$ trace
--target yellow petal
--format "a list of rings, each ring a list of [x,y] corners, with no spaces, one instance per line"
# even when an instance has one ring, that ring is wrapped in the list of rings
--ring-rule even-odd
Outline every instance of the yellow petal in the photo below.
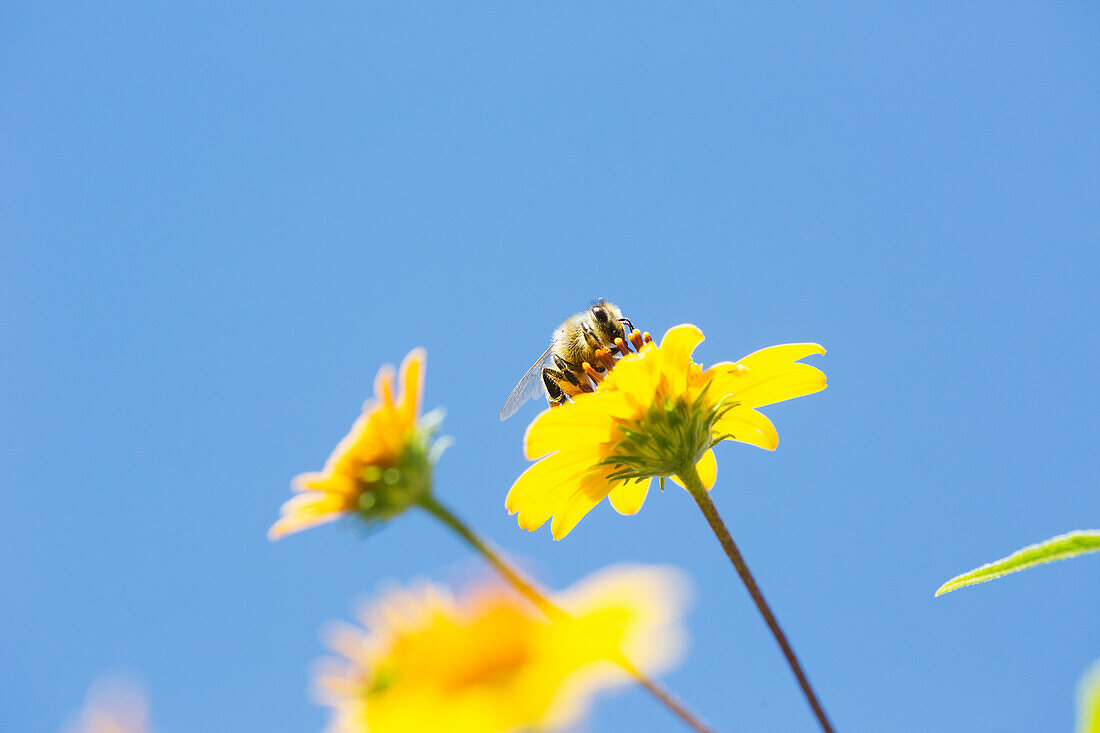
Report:
[[[713,450],[708,450],[696,464],[696,470],[703,485],[708,491],[715,485],[717,470],[717,462]]]
[[[348,433],[338,444],[325,464],[325,471],[331,474],[358,475],[364,466],[389,461],[403,449],[406,432],[403,420],[397,417],[396,407],[367,402],[366,411],[357,419]]]
[[[368,422],[351,451],[363,464],[390,461],[404,450],[408,436],[408,429],[412,425],[406,425],[402,414],[395,405],[391,402],[378,405],[367,415]]]
[[[380,368],[376,376],[375,383],[375,393],[377,402],[381,405],[387,405],[391,406],[394,404],[393,395],[393,386],[394,370],[391,364],[387,364]]]
[[[350,475],[357,472],[358,459],[353,453],[356,447],[360,442],[369,422],[367,415],[360,415],[356,420],[346,436],[341,439],[326,461],[324,468],[325,473],[332,474],[340,473]]]
[[[760,407],[822,390],[826,385],[825,375],[815,367],[793,360],[814,354],[824,354],[824,349],[816,344],[791,344],[767,348],[750,355],[735,364],[725,363],[715,364],[703,376],[711,380],[710,394],[715,397],[730,395],[743,404],[752,407]]]
[[[551,526],[551,530],[555,539],[559,540],[566,536],[586,514],[600,502],[609,493],[611,486],[602,473],[595,473],[585,477],[569,499],[563,510],[555,512]]]
[[[716,422],[713,428],[714,435],[732,435],[730,439],[754,445],[767,450],[774,450],[778,443],[778,435],[773,423],[764,415],[752,409],[743,407],[738,407],[729,411]]]
[[[311,517],[296,515],[281,518],[272,525],[268,532],[269,541],[276,541],[284,536],[336,520],[340,515],[332,514],[323,516]]]
[[[292,479],[291,483],[292,491],[299,492],[319,490],[317,487],[323,486],[330,478],[329,474],[322,472],[307,472],[299,474]]]
[[[815,367],[803,364],[797,364],[787,373],[762,382],[736,396],[746,405],[752,407],[761,407],[817,392],[826,388],[826,376]]]
[[[749,368],[755,368],[795,362],[811,355],[825,355],[826,349],[818,343],[793,343],[773,346],[759,350],[741,359],[737,362]]]
[[[651,345],[645,345],[641,354],[632,354],[622,359],[611,372],[596,394],[601,395],[605,394],[618,395],[621,400],[619,405],[626,408],[620,416],[626,415],[652,400],[661,377],[661,371],[657,362],[656,349]]]
[[[514,483],[506,498],[506,507],[510,514],[519,514],[518,519],[520,526],[531,531],[538,529],[554,514],[564,509],[586,472],[591,470],[599,458],[593,449],[588,451],[566,451],[548,456],[529,467]]]
[[[282,517],[272,525],[268,533],[269,539],[273,541],[283,536],[334,520],[346,513],[349,509],[341,496],[318,491],[312,491],[296,495],[284,503],[281,509]]]
[[[295,492],[316,491],[326,492],[348,496],[355,494],[360,490],[357,480],[343,474],[305,473],[295,477],[292,482],[292,487]]]
[[[616,511],[624,515],[633,515],[640,510],[646,497],[651,483],[650,478],[631,480],[616,486],[610,492],[608,496],[611,504]]]
[[[693,324],[681,324],[670,329],[666,333],[656,354],[661,364],[660,370],[669,381],[669,388],[674,393],[682,393],[687,387],[687,380],[692,364],[692,352],[704,339],[702,332]]]
[[[637,565],[622,565],[605,568],[590,575],[556,596],[559,604],[577,620],[597,622],[588,627],[605,641],[611,640],[635,667],[650,674],[658,672],[679,658],[684,650],[686,639],[678,626],[684,610],[692,595],[690,578],[680,570],[670,567],[656,567]]]
[[[663,361],[667,364],[677,365],[689,362],[694,349],[705,339],[699,328],[692,324],[680,324],[668,330],[662,340],[659,350]]]
[[[571,532],[583,517],[598,504],[599,500],[591,498],[583,494],[577,494],[563,510],[555,514],[551,526],[551,532],[555,540],[561,540]]]
[[[310,491],[298,494],[285,501],[280,509],[281,515],[307,515],[311,516],[346,511],[354,507],[355,497],[324,491]]]
[[[592,399],[579,399],[574,403],[544,411],[527,428],[524,444],[526,457],[535,459],[553,452],[569,449],[575,446],[589,446],[608,441],[614,428],[608,416],[609,408],[622,401],[622,396],[592,394],[578,396]]]
[[[426,355],[425,349],[417,348],[409,352],[403,361],[401,367],[401,410],[405,423],[406,428],[412,427],[419,412],[422,388],[422,377]]]

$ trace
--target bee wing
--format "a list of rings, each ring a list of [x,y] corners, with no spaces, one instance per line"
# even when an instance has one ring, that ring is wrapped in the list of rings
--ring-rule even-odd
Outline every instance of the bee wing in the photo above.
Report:
[[[505,420],[514,414],[528,400],[541,394],[543,389],[541,377],[543,368],[545,363],[551,355],[553,345],[550,346],[529,369],[513,390],[501,409],[500,419]]]

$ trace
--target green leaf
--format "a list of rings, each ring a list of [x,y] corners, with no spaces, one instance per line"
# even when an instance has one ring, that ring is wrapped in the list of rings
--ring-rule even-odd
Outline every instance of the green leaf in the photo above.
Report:
[[[967,586],[984,582],[1038,565],[1064,559],[1091,552],[1100,551],[1100,530],[1079,530],[1058,536],[1024,548],[1009,556],[985,565],[951,579],[936,591],[936,596]]]
[[[1083,676],[1079,684],[1078,695],[1078,718],[1077,733],[1100,733],[1100,660]]]

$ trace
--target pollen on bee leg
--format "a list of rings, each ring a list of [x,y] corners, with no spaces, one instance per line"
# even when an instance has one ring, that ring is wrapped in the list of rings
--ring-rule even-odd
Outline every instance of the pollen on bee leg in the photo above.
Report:
[[[602,375],[593,368],[591,364],[586,361],[581,365],[585,372],[594,383],[598,385],[602,379]]]
[[[586,392],[591,392],[595,390],[588,382],[586,378],[583,382],[578,377],[577,384],[564,380],[557,383],[562,390],[563,394],[571,398],[578,394]]]
[[[630,342],[636,350],[640,351],[645,342],[642,333],[636,329],[629,334]]]

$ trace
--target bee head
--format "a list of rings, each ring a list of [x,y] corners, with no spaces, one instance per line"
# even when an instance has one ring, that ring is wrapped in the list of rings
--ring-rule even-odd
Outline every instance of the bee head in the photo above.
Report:
[[[615,338],[625,338],[624,326],[620,323],[622,316],[619,308],[606,300],[600,299],[590,307],[589,312],[592,327],[600,337],[601,341],[607,344],[612,344]]]

